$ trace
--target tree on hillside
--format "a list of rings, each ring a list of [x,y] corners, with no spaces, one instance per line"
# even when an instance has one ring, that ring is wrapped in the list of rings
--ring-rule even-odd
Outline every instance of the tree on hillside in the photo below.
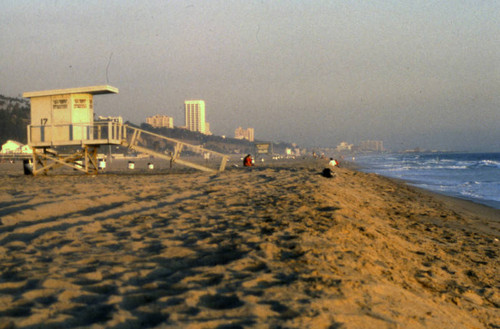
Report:
[[[27,100],[15,98],[11,98],[0,95],[1,104],[0,105],[0,145],[2,145],[8,140],[14,140],[24,144],[27,143],[27,126],[30,122],[30,108],[29,103]]]

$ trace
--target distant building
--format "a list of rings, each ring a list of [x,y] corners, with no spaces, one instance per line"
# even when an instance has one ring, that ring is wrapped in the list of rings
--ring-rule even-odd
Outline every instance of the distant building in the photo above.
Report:
[[[210,123],[205,121],[205,134],[208,135],[212,135],[212,134],[210,130]]]
[[[164,115],[154,115],[156,116],[147,117],[145,122],[153,127],[158,128],[166,127],[164,128],[174,128],[173,119],[174,118]]]
[[[207,124],[205,120],[205,102],[202,100],[185,100],[185,124],[188,130],[193,131],[199,132],[205,134],[211,134],[207,128]]]
[[[23,144],[16,141],[10,140],[9,140],[4,144],[2,146],[1,153],[5,154],[12,153],[20,153],[22,148]]]
[[[21,153],[26,154],[31,154],[33,153],[33,149],[28,145],[23,145],[21,148]]]
[[[235,129],[235,138],[238,139],[246,139],[251,142],[255,141],[254,140],[254,128],[251,128],[243,129],[241,126]]]
[[[342,142],[336,147],[336,151],[338,152],[347,151],[351,151],[353,147],[353,144],[349,144],[346,142]]]
[[[384,151],[383,142],[383,141],[368,140],[366,141],[362,141],[359,146],[359,150],[362,151],[373,151],[380,152]]]
[[[3,143],[0,153],[5,154],[17,154],[21,153],[26,154],[32,154],[32,148],[28,145],[23,145],[23,144],[16,141],[10,140],[8,140],[4,145]]]

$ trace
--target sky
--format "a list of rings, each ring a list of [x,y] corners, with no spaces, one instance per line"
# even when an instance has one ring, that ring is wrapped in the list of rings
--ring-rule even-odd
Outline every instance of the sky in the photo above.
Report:
[[[500,0],[423,1],[419,0],[321,1],[187,0],[183,1],[81,0],[0,0],[0,94],[18,98],[23,92],[108,84],[119,89],[118,95],[99,95],[94,97],[94,111],[97,115],[120,116],[136,124],[146,122],[146,117],[158,114],[173,116],[176,127],[184,125],[183,105],[185,100],[203,99],[206,104],[206,119],[213,134],[233,137],[236,127],[254,127],[256,140],[293,142],[305,147],[334,147],[342,141],[355,144],[365,140],[382,140],[387,149],[398,150],[416,148],[465,151],[500,151]]]

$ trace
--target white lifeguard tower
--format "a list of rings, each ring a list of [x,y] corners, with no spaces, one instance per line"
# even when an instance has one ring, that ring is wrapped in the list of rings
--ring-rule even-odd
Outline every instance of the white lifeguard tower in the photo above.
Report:
[[[88,173],[97,173],[98,168],[97,157],[97,149],[104,144],[121,144],[123,128],[112,122],[94,122],[93,97],[95,95],[118,93],[118,89],[109,85],[97,86],[30,92],[23,93],[23,97],[30,98],[31,102],[31,123],[28,127],[27,135],[28,139],[28,144],[33,150],[33,175],[42,173],[59,166],[64,165]],[[53,149],[54,146],[79,146],[80,148],[73,153],[61,154]]]
[[[28,145],[33,149],[32,174],[46,173],[50,170],[62,166],[69,167],[88,174],[97,174],[99,167],[97,159],[97,151],[101,145],[119,145],[157,157],[170,160],[171,164],[176,163],[204,171],[224,171],[228,156],[198,146],[189,144],[123,124],[121,121],[105,119],[101,120],[94,120],[93,95],[118,93],[118,89],[108,85],[97,86],[29,92],[23,93],[23,97],[30,98],[31,102],[31,123],[27,129]],[[210,168],[201,162],[180,160],[180,154],[183,149],[188,150],[190,155],[209,153],[222,159],[218,169]],[[153,145],[164,144],[164,149],[161,153]]]

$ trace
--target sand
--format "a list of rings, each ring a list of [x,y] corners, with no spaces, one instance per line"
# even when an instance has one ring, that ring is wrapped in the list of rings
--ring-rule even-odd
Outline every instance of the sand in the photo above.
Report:
[[[25,176],[9,169],[0,173],[0,237],[0,328],[72,328],[77,327],[114,328],[412,328],[500,328],[500,282],[499,265],[500,211],[455,199],[437,196],[373,174],[367,174],[343,167],[335,169],[335,177],[328,179],[319,175],[325,162],[309,160],[250,168],[232,167],[218,175],[196,172],[170,174],[143,172],[89,176],[71,173],[44,177]]]

